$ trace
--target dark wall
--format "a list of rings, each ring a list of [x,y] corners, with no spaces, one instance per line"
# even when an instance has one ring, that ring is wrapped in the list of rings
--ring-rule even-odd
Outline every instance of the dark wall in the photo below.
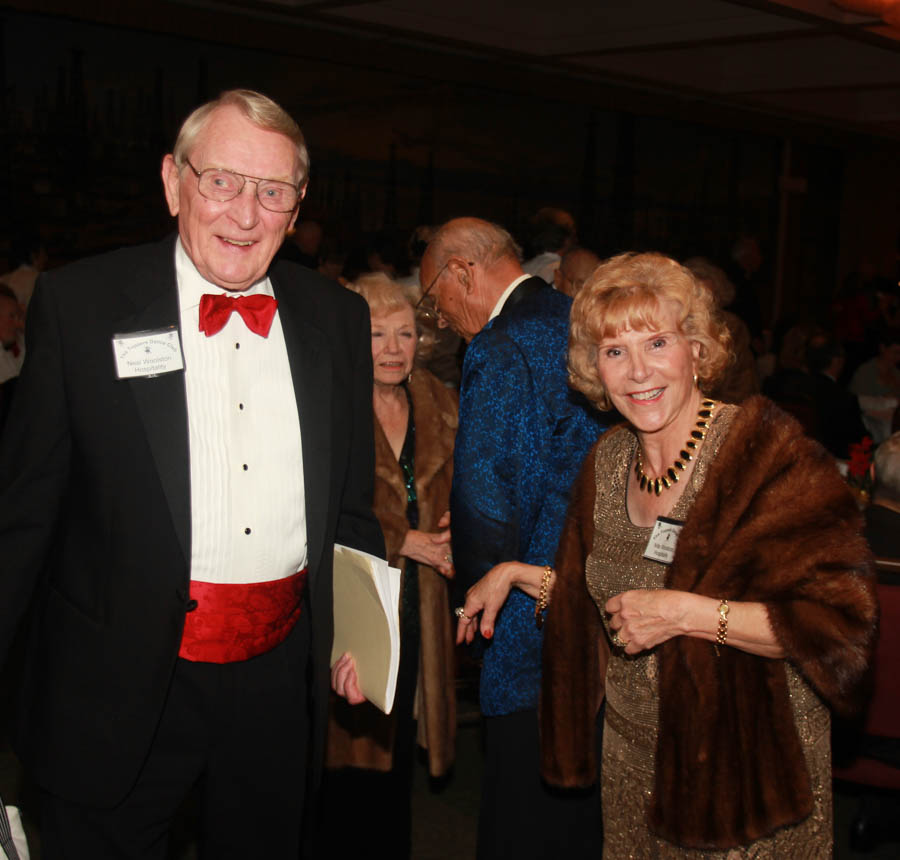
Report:
[[[807,188],[785,211],[780,180],[786,134],[712,110],[682,110],[677,102],[650,105],[598,87],[520,84],[508,69],[487,65],[463,75],[450,57],[438,54],[414,64],[399,54],[393,68],[383,44],[327,59],[306,48],[316,34],[298,30],[293,40],[280,33],[269,49],[257,29],[243,48],[233,26],[224,38],[194,10],[188,34],[80,21],[9,10],[0,13],[4,105],[0,122],[0,191],[8,202],[0,210],[0,259],[17,232],[39,231],[55,264],[123,244],[154,238],[171,229],[158,178],[160,159],[171,147],[179,123],[193,106],[229,87],[248,86],[269,93],[293,113],[307,134],[312,160],[311,184],[303,213],[323,221],[348,246],[384,228],[403,238],[416,223],[441,221],[458,214],[479,214],[520,231],[536,208],[549,204],[575,212],[583,242],[604,254],[635,248],[660,250],[681,256],[703,253],[722,260],[740,230],[760,235],[772,282],[781,221],[786,221],[791,262],[785,308],[799,307],[821,292],[829,294],[837,277],[842,169],[848,149],[807,141],[795,142],[791,170],[802,172]]]

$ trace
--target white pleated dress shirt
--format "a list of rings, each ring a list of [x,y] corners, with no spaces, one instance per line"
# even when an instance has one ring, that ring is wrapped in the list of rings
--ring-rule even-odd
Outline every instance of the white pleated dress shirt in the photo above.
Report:
[[[280,316],[277,311],[267,339],[249,330],[238,313],[233,313],[222,330],[209,338],[199,330],[199,302],[204,293],[235,295],[204,280],[178,241],[175,247],[189,426],[191,499],[191,580],[215,583],[256,583],[286,578],[306,566],[307,552],[305,503],[300,425]],[[268,277],[242,293],[274,295]]]

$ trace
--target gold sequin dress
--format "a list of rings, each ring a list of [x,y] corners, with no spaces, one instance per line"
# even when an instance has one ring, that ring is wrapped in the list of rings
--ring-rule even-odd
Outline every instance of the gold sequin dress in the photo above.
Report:
[[[613,648],[606,675],[606,707],[601,776],[604,835],[604,858],[646,860],[653,858],[790,858],[794,860],[830,857],[832,849],[831,781],[829,711],[794,669],[787,663],[792,710],[809,771],[814,799],[814,812],[804,821],[744,847],[722,852],[685,849],[656,837],[648,828],[647,808],[654,785],[654,766],[658,721],[657,655],[652,651],[629,657]],[[595,469],[597,480],[594,519],[594,545],[586,566],[587,587],[607,624],[603,607],[609,598],[627,589],[664,587],[667,566],[642,558],[652,530],[631,524],[625,507],[626,489],[637,442],[635,435],[620,431],[598,448]],[[721,406],[700,451],[688,484],[669,516],[684,522],[738,407]]]

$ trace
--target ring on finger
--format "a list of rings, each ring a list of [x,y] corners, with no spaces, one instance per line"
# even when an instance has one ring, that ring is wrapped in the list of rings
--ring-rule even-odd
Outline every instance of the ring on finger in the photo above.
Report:
[[[621,639],[617,631],[614,631],[611,638],[614,645],[620,648],[624,648],[628,646],[628,642]]]
[[[459,606],[454,609],[454,613],[457,618],[461,620],[468,622],[472,620],[469,616],[466,615],[464,611],[464,606]]]

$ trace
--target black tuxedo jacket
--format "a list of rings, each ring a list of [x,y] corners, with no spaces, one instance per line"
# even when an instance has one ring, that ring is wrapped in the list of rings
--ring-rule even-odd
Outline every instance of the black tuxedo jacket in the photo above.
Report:
[[[123,249],[43,275],[29,310],[27,359],[0,449],[0,662],[4,659],[17,622],[34,596],[16,741],[19,752],[40,786],[60,796],[102,806],[113,805],[126,795],[139,771],[157,725],[178,652],[188,597],[191,538],[188,423],[183,371],[126,380],[116,379],[112,335],[179,325],[173,236],[159,244]],[[308,539],[308,586],[304,615],[311,628],[309,670],[313,706],[312,768],[318,773],[323,748],[332,630],[332,548],[335,540],[383,555],[382,534],[370,510],[374,470],[370,329],[364,301],[314,272],[280,261],[269,272],[279,306],[301,425]]]

